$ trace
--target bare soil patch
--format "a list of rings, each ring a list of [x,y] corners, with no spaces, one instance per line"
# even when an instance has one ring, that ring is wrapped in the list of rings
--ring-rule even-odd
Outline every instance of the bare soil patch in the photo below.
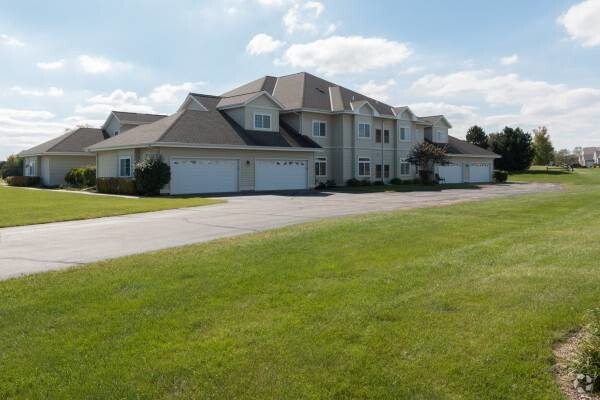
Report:
[[[556,379],[563,392],[571,400],[600,400],[600,394],[596,393],[579,393],[573,384],[575,377],[574,373],[570,371],[569,366],[576,356],[580,344],[586,333],[584,329],[581,329],[568,336],[565,340],[558,343],[555,347],[553,351],[555,361],[554,370]]]

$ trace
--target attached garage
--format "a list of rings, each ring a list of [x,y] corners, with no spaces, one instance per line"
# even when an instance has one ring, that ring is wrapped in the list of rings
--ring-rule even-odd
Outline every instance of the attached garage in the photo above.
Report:
[[[170,162],[171,171],[170,194],[177,194],[218,193],[235,192],[239,191],[239,159],[183,158],[172,158]]]
[[[262,159],[257,159],[255,163],[255,190],[259,191],[263,190],[283,190],[304,189],[308,189],[308,160]]]
[[[438,166],[438,174],[440,178],[444,180],[444,183],[463,183],[462,168],[460,165],[454,164],[448,164],[450,165]]]
[[[485,182],[489,182],[491,179],[491,162],[474,162],[469,164],[468,171],[469,169],[469,182],[478,183]]]

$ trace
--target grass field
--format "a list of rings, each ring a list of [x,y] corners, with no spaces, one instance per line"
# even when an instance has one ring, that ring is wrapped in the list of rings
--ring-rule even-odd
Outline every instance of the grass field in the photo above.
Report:
[[[202,198],[171,198],[167,197],[149,198],[130,198],[103,196],[96,196],[47,190],[37,190],[0,186],[0,227],[16,226],[60,221],[84,219],[170,209],[213,204],[218,201]]]
[[[587,311],[600,305],[600,249],[597,232],[600,225],[600,185],[568,185],[565,191],[404,212],[385,213],[327,221],[99,263],[81,268],[0,282],[0,398],[163,398],[289,399],[308,398],[473,399],[562,399],[552,374],[552,346],[558,339],[582,323]],[[560,182],[587,180],[598,183],[595,171],[577,171],[583,175],[561,175]],[[518,177],[530,179],[538,173]]]
[[[546,167],[532,167],[532,169],[521,173],[515,173],[509,176],[509,181],[514,182],[534,182],[555,183],[559,183],[571,185],[596,185],[600,184],[600,169],[586,168],[588,169],[575,169],[574,172],[570,172],[562,168],[554,167],[549,167],[547,170]]]

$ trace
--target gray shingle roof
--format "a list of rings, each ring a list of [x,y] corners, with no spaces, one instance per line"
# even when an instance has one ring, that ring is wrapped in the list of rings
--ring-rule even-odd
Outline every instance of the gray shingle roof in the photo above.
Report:
[[[148,114],[136,113],[120,111],[111,111],[123,125],[127,124],[131,125],[135,125],[151,123],[163,118],[167,115],[157,114]]]
[[[449,135],[448,136],[447,153],[451,155],[466,155],[473,156],[492,157],[496,158],[500,156],[497,154],[465,141],[459,139]]]
[[[245,130],[223,111],[217,110],[217,105],[221,101],[220,97],[193,94],[206,107],[208,111],[186,109],[150,124],[142,125],[90,147],[91,151],[121,147],[144,145],[176,144],[203,145],[235,145],[307,148],[320,148],[317,144],[310,139],[299,134],[290,127],[282,124],[280,131],[271,133],[262,131]]]
[[[80,153],[85,152],[85,148],[102,141],[108,137],[101,129],[93,128],[78,128],[20,153],[19,156],[30,156],[42,154],[63,153]]]
[[[584,157],[590,157],[591,160],[594,156],[594,153],[598,151],[600,151],[600,147],[586,147],[582,149],[582,150]]]

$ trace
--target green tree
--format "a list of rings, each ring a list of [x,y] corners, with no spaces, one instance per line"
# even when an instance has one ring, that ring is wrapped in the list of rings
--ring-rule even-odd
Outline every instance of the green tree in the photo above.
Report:
[[[507,171],[520,171],[530,168],[534,154],[532,144],[532,138],[530,134],[525,132],[520,128],[505,127],[503,131],[492,136],[492,151],[502,157],[494,160],[495,168]]]
[[[553,160],[554,152],[554,148],[551,142],[551,140],[546,127],[542,126],[534,130],[533,144],[534,154],[534,158],[533,163],[536,165],[547,165]]]
[[[23,160],[16,155],[10,155],[4,163],[0,169],[0,178],[4,179],[9,176],[23,176]]]
[[[427,142],[423,142],[415,145],[411,150],[406,160],[409,163],[418,167],[421,178],[424,182],[430,182],[434,165],[436,164],[443,165],[449,164],[449,160],[447,154],[447,150],[446,146],[440,146]]]
[[[482,148],[487,149],[489,146],[488,137],[484,130],[480,126],[474,125],[468,129],[466,137],[467,142],[469,142]]]

